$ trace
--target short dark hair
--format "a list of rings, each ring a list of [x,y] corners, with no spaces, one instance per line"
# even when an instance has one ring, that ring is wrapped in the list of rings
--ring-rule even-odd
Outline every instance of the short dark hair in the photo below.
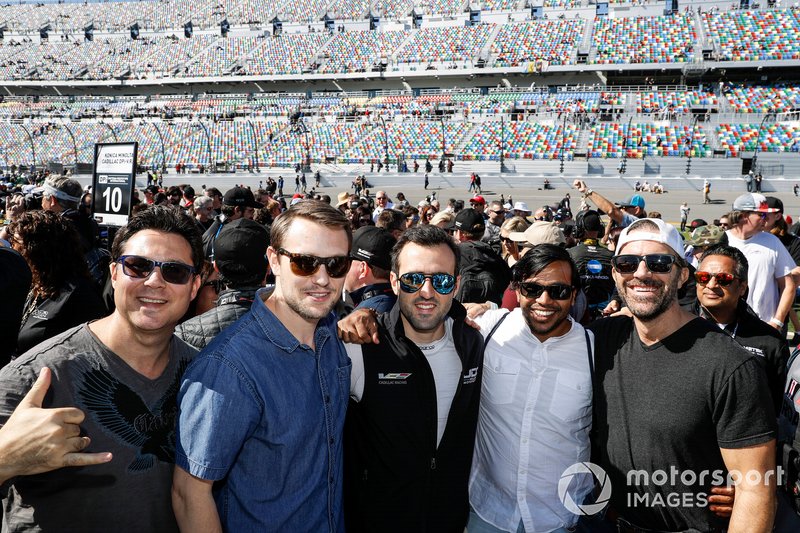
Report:
[[[724,256],[732,259],[736,265],[734,275],[743,280],[747,281],[748,277],[749,267],[748,261],[744,253],[738,248],[724,244],[717,244],[706,249],[700,258],[698,265],[706,258],[710,256]]]
[[[424,225],[417,225],[407,230],[402,234],[393,248],[391,254],[391,267],[393,272],[399,275],[399,257],[404,247],[408,244],[414,244],[424,247],[434,247],[443,244],[447,245],[453,253],[455,258],[455,275],[459,274],[460,262],[460,250],[453,239],[442,229],[437,226],[428,224]]]
[[[406,215],[401,211],[394,209],[384,209],[378,216],[375,225],[388,231],[398,230],[401,231],[405,229]]]
[[[512,284],[515,285],[539,273],[552,263],[562,261],[568,263],[570,267],[571,277],[571,285],[577,289],[581,288],[581,280],[577,268],[568,251],[563,247],[551,244],[541,244],[530,248],[512,268]]]
[[[218,188],[214,187],[210,187],[205,190],[206,194],[210,195],[211,197],[218,196],[221,198],[223,196],[221,192]]]
[[[128,224],[119,230],[115,236],[111,250],[112,261],[118,260],[127,241],[137,233],[144,230],[152,230],[180,235],[187,241],[191,249],[193,266],[199,274],[205,259],[203,251],[202,237],[193,218],[176,207],[170,206],[159,206],[155,205],[138,212],[129,219]]]

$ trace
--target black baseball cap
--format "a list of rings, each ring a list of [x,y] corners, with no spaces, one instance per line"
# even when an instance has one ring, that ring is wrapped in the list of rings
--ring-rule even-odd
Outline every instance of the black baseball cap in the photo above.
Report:
[[[485,221],[482,214],[473,208],[468,208],[460,210],[456,217],[452,229],[463,231],[470,233],[475,233],[485,230]]]
[[[594,210],[587,210],[583,215],[582,220],[583,228],[587,231],[601,231],[603,228],[602,222],[600,216],[598,212]]]
[[[387,270],[391,270],[391,252],[396,240],[391,233],[382,228],[374,226],[363,226],[354,233],[350,255],[352,259],[363,261],[371,265]]]
[[[244,207],[261,208],[264,206],[259,202],[255,201],[254,195],[251,190],[243,187],[234,187],[225,192],[223,199],[223,205],[239,207]]]
[[[776,209],[778,213],[783,213],[784,209],[783,203],[779,198],[771,196],[767,196],[766,199],[767,206],[772,209]]]
[[[234,265],[244,267],[249,274],[261,276],[266,275],[267,267],[266,250],[270,243],[270,237],[265,227],[249,219],[241,218],[224,225],[215,240],[214,245],[214,262],[224,276],[227,267]],[[241,268],[237,268],[237,277],[242,277]]]

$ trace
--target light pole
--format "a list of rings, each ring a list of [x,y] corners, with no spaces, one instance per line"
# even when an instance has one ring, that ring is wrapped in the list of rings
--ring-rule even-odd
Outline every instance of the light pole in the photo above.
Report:
[[[199,124],[203,131],[205,135],[207,142],[207,148],[209,159],[209,167],[212,172],[216,172],[216,166],[215,164],[211,146],[211,142],[210,135],[206,126],[202,121],[198,119],[196,124]]]
[[[766,114],[761,121],[758,129],[756,143],[753,156],[751,165],[751,169],[756,173],[758,172],[757,165],[757,159],[760,147],[760,141],[762,133],[763,127],[766,122],[771,116],[775,115],[775,111],[769,110]]]
[[[30,132],[23,124],[20,125],[25,132],[30,142],[31,146],[33,165],[33,169],[34,171],[36,167],[36,163],[35,144],[33,138],[33,137]]]
[[[567,115],[565,112],[564,115],[562,125],[562,135],[560,151],[559,157],[560,161],[560,173],[563,178],[565,163],[565,154],[566,132],[566,125]]]
[[[696,124],[700,115],[695,115],[692,121],[685,143],[687,147],[687,162],[686,173],[687,177],[690,174],[693,150],[693,146],[692,146]]]
[[[78,153],[76,141],[75,137],[70,127],[64,121],[62,124],[68,132],[70,136],[73,143],[74,153],[74,162],[76,169],[76,173],[77,171],[78,157]]]
[[[388,137],[386,124],[384,119],[380,114],[379,117],[381,123],[384,136],[384,162],[388,168],[388,163],[389,159],[388,152]]]
[[[502,115],[500,118],[501,129],[500,134],[500,154],[499,158],[500,164],[500,173],[502,174],[505,170],[504,156],[505,144],[505,131],[504,118]]]
[[[258,139],[257,133],[252,122],[248,118],[247,122],[251,128],[251,132],[253,136],[253,140],[255,145],[255,158],[256,172],[260,172],[259,152],[259,148]]]
[[[161,146],[162,164],[162,172],[166,171],[166,166],[165,145],[164,138],[162,133],[158,127],[155,122],[149,122],[155,129],[158,135],[160,142]]]

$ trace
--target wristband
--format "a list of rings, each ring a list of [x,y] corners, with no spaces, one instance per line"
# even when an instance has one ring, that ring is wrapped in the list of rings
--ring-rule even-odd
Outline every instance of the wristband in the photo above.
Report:
[[[592,195],[593,194],[593,190],[591,189],[587,189],[584,194],[583,196],[586,197],[588,197]]]
[[[784,326],[784,322],[775,317],[773,317],[768,321],[773,324],[774,324],[780,328],[783,328]]]

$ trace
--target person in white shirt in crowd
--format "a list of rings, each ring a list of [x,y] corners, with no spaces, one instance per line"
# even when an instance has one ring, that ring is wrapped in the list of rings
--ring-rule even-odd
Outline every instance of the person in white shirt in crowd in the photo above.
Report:
[[[779,239],[764,230],[767,214],[776,211],[768,206],[766,198],[759,193],[747,193],[737,197],[733,204],[733,211],[727,215],[732,227],[726,232],[730,245],[739,249],[743,252],[749,263],[748,284],[750,290],[747,297],[747,302],[760,318],[779,330],[783,330],[785,321],[794,301],[796,285],[791,273],[796,265],[791,256]]]
[[[495,533],[501,531],[572,532],[580,517],[566,508],[558,495],[558,481],[568,466],[589,460],[592,394],[592,336],[569,315],[580,285],[580,277],[566,249],[551,243],[534,247],[514,266],[512,282],[521,306],[509,313],[504,309],[489,311],[476,318],[482,333],[490,336],[485,347],[483,385],[475,450],[470,481],[470,502],[472,509],[468,533]],[[582,503],[594,487],[592,475],[577,475],[569,488],[573,502]]]

